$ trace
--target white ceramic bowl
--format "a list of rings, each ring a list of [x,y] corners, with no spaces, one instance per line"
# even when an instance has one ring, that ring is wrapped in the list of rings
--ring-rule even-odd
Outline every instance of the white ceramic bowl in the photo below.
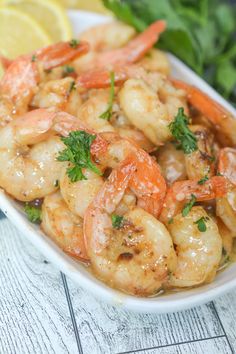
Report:
[[[119,306],[129,310],[145,313],[162,313],[173,312],[192,307],[209,301],[218,296],[230,291],[234,287],[236,287],[236,263],[231,265],[225,270],[217,275],[216,279],[210,284],[186,291],[184,291],[153,298],[139,298],[123,294],[108,287],[98,280],[82,265],[64,253],[46,236],[41,231],[38,226],[31,224],[26,218],[19,205],[1,191],[0,194],[0,207],[5,214],[30,242],[63,272],[76,282],[80,286],[91,292],[100,299],[115,306]],[[206,83],[185,65],[172,55],[169,55],[172,68],[172,75],[197,86],[223,105],[236,116],[235,110],[218,94]],[[69,11],[69,15],[72,23],[75,35],[92,25],[105,22],[110,21],[110,18],[92,13],[79,11]]]

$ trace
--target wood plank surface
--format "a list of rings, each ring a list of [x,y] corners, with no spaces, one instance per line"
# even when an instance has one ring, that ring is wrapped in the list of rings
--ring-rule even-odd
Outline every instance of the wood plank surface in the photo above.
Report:
[[[233,353],[236,346],[236,291],[216,301],[194,309],[167,315],[134,314],[120,309],[109,306],[99,301],[63,275],[50,264],[10,223],[6,218],[1,219],[0,213],[0,349],[0,354],[57,353],[109,354],[124,353],[155,353],[159,354],[186,353],[228,354]]]

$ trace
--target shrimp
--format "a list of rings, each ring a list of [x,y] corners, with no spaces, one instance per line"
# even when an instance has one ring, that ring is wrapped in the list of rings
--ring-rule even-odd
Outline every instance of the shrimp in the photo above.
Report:
[[[44,109],[39,109],[30,112],[9,123],[9,124],[0,130],[0,164],[5,167],[0,172],[0,186],[16,199],[22,201],[29,201],[37,198],[41,198],[55,191],[59,180],[64,163],[56,161],[59,152],[65,147],[58,135],[66,135],[73,130],[83,130],[90,131],[80,122],[74,117],[64,112],[49,111]],[[98,136],[91,148],[92,153],[96,155],[96,151],[102,152],[106,146],[103,141]]]
[[[203,184],[199,184],[199,180],[194,180],[178,181],[172,184],[172,186],[168,189],[160,216],[160,220],[166,224],[172,221],[173,217],[180,212],[186,202],[190,200],[194,197],[195,201],[206,201],[214,199],[219,198],[226,195],[228,189],[228,185],[227,181],[224,177],[220,176],[213,176]]]
[[[170,67],[168,59],[166,55],[163,51],[153,48],[138,62],[138,65],[143,68],[147,71],[156,72],[156,71],[166,75],[170,75]]]
[[[101,52],[118,48],[125,46],[135,35],[135,29],[130,26],[118,21],[114,21],[109,23],[97,25],[90,28],[84,31],[80,36],[80,40],[88,42],[92,51],[96,51]]]
[[[216,205],[216,213],[221,219],[231,232],[236,233],[236,149],[230,148],[225,148],[220,151],[218,169],[219,173],[223,175],[230,183],[226,195],[221,197],[222,198],[217,198]]]
[[[42,206],[42,211],[41,215],[42,219],[41,228],[52,240],[56,242],[61,249],[65,252],[78,259],[84,261],[88,261],[88,258],[84,242],[83,233],[83,221],[80,217],[73,214],[68,208],[59,191],[45,197]]]
[[[186,169],[185,164],[185,155],[183,151],[176,149],[176,148],[173,143],[166,143],[164,146],[159,148],[157,152],[157,158],[158,164],[159,164],[163,175],[168,185],[170,185],[174,182],[180,180],[185,180],[187,177]]]
[[[182,96],[177,97],[176,92],[172,93],[172,97],[168,94],[167,96],[165,91],[170,89],[163,88],[156,92],[153,87],[142,79],[129,79],[124,84],[119,93],[119,98],[120,106],[129,120],[136,128],[140,129],[151,142],[157,146],[162,144],[171,139],[172,136],[169,127],[169,125],[177,113],[179,107],[186,106]],[[159,78],[162,83],[162,79],[159,75]],[[166,99],[165,103],[162,102]]]
[[[217,218],[217,224],[222,240],[222,252],[220,264],[220,269],[221,269],[226,266],[230,259],[230,256],[232,252],[233,248],[233,241],[236,235],[236,234],[230,231],[221,220],[220,218]]]
[[[84,170],[84,174],[87,180],[82,180],[72,183],[69,178],[66,172],[66,168],[64,168],[61,174],[60,181],[60,188],[62,196],[67,204],[69,208],[74,214],[79,216],[83,218],[86,210],[89,205],[93,200],[104,183],[103,178],[91,171],[86,169]]]
[[[34,96],[31,102],[30,101],[30,106],[36,108],[45,108],[56,107],[61,110],[69,113],[75,116],[77,115],[78,108],[82,105],[82,100],[79,94],[74,87],[75,83],[73,77],[66,77],[66,78],[54,80],[49,80],[51,81],[41,83],[38,88],[38,92]]]
[[[37,86],[40,80],[40,64],[43,70],[47,70],[71,61],[71,60],[88,52],[90,46],[84,42],[70,46],[70,42],[61,42],[38,50],[31,54],[18,57],[8,67],[0,82],[0,94],[9,98],[14,105],[14,113],[24,113],[34,94]]]
[[[166,192],[166,183],[161,173],[160,168],[153,158],[143,150],[137,147],[134,143],[127,139],[122,138],[112,133],[102,133],[102,138],[109,142],[106,151],[101,154],[97,153],[96,161],[102,169],[109,167],[110,168],[116,168],[119,163],[127,158],[130,154],[135,155],[136,166],[136,170],[132,179],[130,182],[130,187],[131,191],[135,190],[135,193],[138,197],[138,206],[144,209],[149,213],[157,217],[160,213]]]
[[[84,102],[78,110],[77,113],[78,118],[89,126],[97,132],[107,132],[105,131],[115,132],[115,130],[111,124],[107,119],[103,119],[100,117],[107,109],[108,104],[109,100],[109,92],[106,90],[97,90],[92,93],[88,99]]]
[[[202,126],[198,125],[193,125],[189,127],[194,133],[197,140],[197,150],[189,154],[185,154],[185,159],[187,175],[189,179],[201,179],[205,177],[212,177],[215,173],[215,163],[214,165],[215,156],[213,156],[213,136],[208,129]]]
[[[195,107],[206,117],[211,121],[212,127],[216,130],[218,139],[223,146],[236,146],[236,121],[232,114],[226,110],[223,106],[216,102],[210,97],[197,88],[181,81],[177,80],[172,80],[175,86],[182,89],[186,91],[189,102]]]
[[[123,223],[117,230],[112,225],[112,216],[123,197],[126,190],[135,174],[137,162],[134,155],[130,155],[115,169],[114,169],[98,194],[90,205],[85,214],[84,221],[84,232],[86,247],[91,263],[92,268],[96,275],[103,281],[115,288],[130,294],[141,296],[147,296],[152,295],[158,292],[167,280],[169,271],[173,271],[175,267],[176,259],[171,238],[164,225],[147,212],[141,209],[136,207],[127,212],[123,216]]]
[[[88,57],[84,59],[79,66],[77,62],[77,68],[78,74],[81,70],[86,71],[92,68],[97,68],[101,69],[105,67],[109,67],[111,69],[117,66],[121,66],[134,63],[141,59],[152,47],[158,39],[160,35],[166,28],[166,23],[162,20],[158,20],[150,25],[148,28],[138,35],[124,46],[124,47],[108,51],[96,53],[95,55],[92,54]]]
[[[222,240],[216,223],[208,215],[203,208],[199,206],[195,206],[191,210],[188,215],[184,217],[181,214],[177,214],[174,218],[172,223],[168,227],[174,243],[177,256],[177,266],[171,274],[168,285],[172,287],[189,287],[212,281],[215,276],[221,260],[222,248]],[[206,226],[206,230],[202,233],[198,228],[197,222],[202,218],[204,218]]]

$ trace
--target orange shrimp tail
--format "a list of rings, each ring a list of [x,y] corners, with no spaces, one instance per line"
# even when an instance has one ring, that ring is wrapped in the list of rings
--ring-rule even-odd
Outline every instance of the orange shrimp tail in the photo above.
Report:
[[[110,74],[111,70],[110,72],[108,69],[99,69],[95,70],[92,70],[82,74],[76,79],[77,87],[82,87],[88,89],[94,88],[96,89],[109,87],[111,85]],[[115,68],[111,71],[113,71],[115,75],[114,80],[116,85],[118,85],[125,81],[128,77],[127,72],[125,68]]]
[[[13,61],[12,60],[7,58],[7,57],[0,55],[0,61],[5,71],[9,66],[10,66]]]
[[[203,114],[214,124],[220,124],[222,120],[225,116],[230,116],[231,114],[225,110],[225,108],[220,105],[220,104],[216,102],[209,96],[200,90],[196,87],[188,84],[179,80],[171,79],[172,83],[178,88],[182,89],[186,91],[189,102],[195,107]]]
[[[35,52],[36,59],[43,63],[43,68],[46,70],[65,64],[82,55],[87,53],[89,50],[89,43],[82,41],[77,43],[79,44],[72,45],[71,42],[60,42],[40,49]]]
[[[96,64],[97,67],[104,67],[104,65],[127,64],[131,64],[136,62],[140,59],[151,49],[158,39],[161,33],[165,30],[166,26],[166,22],[162,20],[158,20],[152,24],[144,31],[138,35],[125,46],[125,47],[107,52],[101,53],[97,59]]]

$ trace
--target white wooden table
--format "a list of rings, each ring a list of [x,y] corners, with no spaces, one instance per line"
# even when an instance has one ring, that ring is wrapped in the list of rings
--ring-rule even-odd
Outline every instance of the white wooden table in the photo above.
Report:
[[[236,352],[236,291],[198,308],[169,315],[138,315],[108,306],[95,299],[92,295],[85,292],[56,269],[28,242],[23,237],[1,213],[0,218],[0,354],[9,354],[67,353],[100,354],[130,353],[151,354],[186,354],[190,353],[219,354],[227,354]]]

